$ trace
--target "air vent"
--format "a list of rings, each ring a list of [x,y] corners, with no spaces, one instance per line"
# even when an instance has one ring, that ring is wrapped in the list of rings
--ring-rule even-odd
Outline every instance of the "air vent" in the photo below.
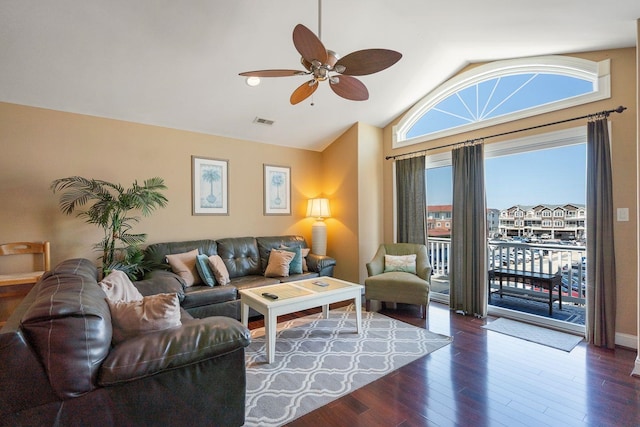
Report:
[[[254,123],[261,124],[265,125],[270,126],[274,124],[274,121],[272,120],[267,119],[258,117],[256,117],[253,122]]]

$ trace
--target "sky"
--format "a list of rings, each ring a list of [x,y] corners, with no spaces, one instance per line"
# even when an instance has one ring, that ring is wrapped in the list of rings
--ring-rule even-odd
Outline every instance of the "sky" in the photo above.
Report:
[[[560,205],[569,203],[586,204],[586,144],[575,145],[485,159],[485,184],[488,208],[503,209],[516,205],[556,204]],[[451,166],[427,170],[427,205],[444,205],[452,203],[452,189]]]

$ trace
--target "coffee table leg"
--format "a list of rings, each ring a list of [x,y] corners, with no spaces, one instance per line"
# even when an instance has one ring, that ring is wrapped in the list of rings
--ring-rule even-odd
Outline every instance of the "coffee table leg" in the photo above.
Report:
[[[327,304],[322,306],[322,310],[324,319],[328,319],[329,317],[329,305]]]
[[[275,356],[275,347],[277,324],[277,316],[274,315],[270,309],[267,316],[265,316],[265,327],[266,345],[267,361],[269,364],[274,362]]]
[[[242,303],[241,306],[241,318],[242,324],[246,327],[248,327],[249,307],[247,304]]]
[[[358,334],[361,333],[362,329],[362,318],[361,295],[359,294],[354,298],[354,302],[356,311],[356,329]]]

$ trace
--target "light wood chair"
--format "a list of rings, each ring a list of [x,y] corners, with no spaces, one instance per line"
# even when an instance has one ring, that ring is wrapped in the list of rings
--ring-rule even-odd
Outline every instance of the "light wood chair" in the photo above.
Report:
[[[5,274],[0,274],[0,287],[9,286],[29,284],[35,284],[45,272],[50,269],[50,243],[47,241],[43,242],[17,242],[0,244],[0,256],[33,254],[31,255],[42,255],[42,261],[40,265],[44,268],[42,270],[25,272],[21,273]]]

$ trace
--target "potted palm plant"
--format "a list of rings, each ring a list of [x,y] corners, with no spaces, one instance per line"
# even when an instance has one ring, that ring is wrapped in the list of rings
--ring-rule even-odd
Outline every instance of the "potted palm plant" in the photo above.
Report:
[[[83,205],[91,204],[86,210],[78,212],[77,216],[85,218],[87,223],[95,224],[103,229],[104,237],[94,248],[101,253],[102,272],[104,276],[114,269],[122,270],[133,279],[139,278],[149,266],[145,266],[139,245],[146,240],[146,234],[136,234],[131,232],[134,223],[139,222],[139,216],[131,215],[131,211],[140,211],[143,216],[149,216],[156,208],[165,207],[168,201],[161,191],[166,189],[163,179],[156,177],[144,181],[142,186],[135,180],[130,188],[126,189],[120,185],[101,180],[89,179],[77,176],[73,176],[54,180],[51,185],[52,192],[63,192],[59,201],[60,210],[64,213],[70,215]]]

